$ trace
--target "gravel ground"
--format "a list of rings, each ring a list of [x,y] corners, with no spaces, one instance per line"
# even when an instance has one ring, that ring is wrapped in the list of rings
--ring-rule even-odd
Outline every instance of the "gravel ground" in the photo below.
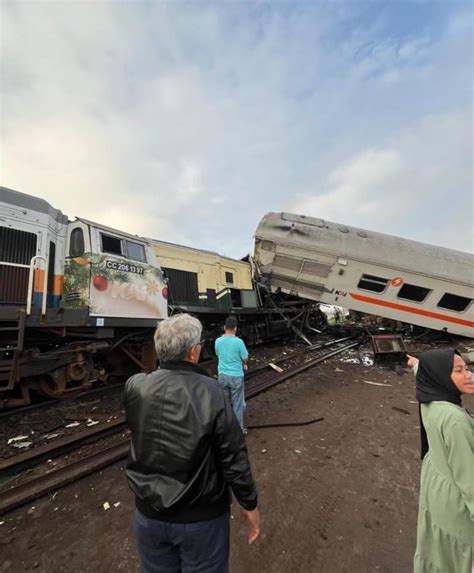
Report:
[[[259,489],[263,532],[257,543],[249,548],[245,541],[245,531],[237,520],[232,520],[231,573],[318,572],[410,572],[415,543],[417,499],[420,464],[417,405],[414,401],[414,381],[411,373],[401,366],[368,367],[358,363],[356,353],[338,356],[259,396],[248,404],[247,424],[303,421],[323,416],[324,421],[308,426],[252,430],[247,439],[253,468]],[[133,500],[126,483],[122,463],[117,463],[34,503],[0,518],[1,571],[87,572],[138,571],[138,563],[131,530]],[[465,402],[469,409],[474,410],[474,400]],[[102,509],[105,502],[110,504],[110,510]]]

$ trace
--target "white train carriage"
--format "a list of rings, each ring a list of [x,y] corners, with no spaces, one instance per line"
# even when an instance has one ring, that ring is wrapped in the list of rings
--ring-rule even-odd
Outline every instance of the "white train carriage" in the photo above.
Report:
[[[474,338],[474,255],[392,236],[329,222],[321,219],[286,213],[267,213],[256,229],[254,261],[257,278],[273,291],[279,290],[293,295],[428,328]]]

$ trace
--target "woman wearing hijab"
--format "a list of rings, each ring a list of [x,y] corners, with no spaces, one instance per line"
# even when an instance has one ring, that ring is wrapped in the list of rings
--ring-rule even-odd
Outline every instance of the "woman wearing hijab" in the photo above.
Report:
[[[409,364],[414,366],[416,374],[416,397],[420,404],[421,457],[422,461],[416,551],[414,559],[414,573],[471,573],[473,565],[474,525],[474,420],[461,405],[461,394],[474,394],[474,380],[464,361],[455,349],[429,350],[422,354],[417,365],[410,357]]]

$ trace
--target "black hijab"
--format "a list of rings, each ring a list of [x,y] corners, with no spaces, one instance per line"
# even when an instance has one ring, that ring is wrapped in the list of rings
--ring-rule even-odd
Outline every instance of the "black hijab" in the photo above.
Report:
[[[429,449],[429,446],[426,433],[421,416],[421,404],[428,403],[435,401],[446,401],[456,405],[461,405],[461,393],[454,384],[451,379],[451,375],[454,361],[454,355],[460,353],[455,349],[437,349],[424,352],[420,356],[416,378],[416,398],[420,404],[419,408],[420,424],[421,446],[421,459],[424,458]]]

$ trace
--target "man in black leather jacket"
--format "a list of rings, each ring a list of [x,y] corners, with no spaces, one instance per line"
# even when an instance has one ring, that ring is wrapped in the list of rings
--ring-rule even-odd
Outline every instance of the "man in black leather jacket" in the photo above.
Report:
[[[232,491],[241,508],[241,517],[249,526],[248,541],[253,544],[260,531],[256,488],[252,476],[244,437],[231,406],[218,383],[197,365],[201,349],[202,324],[190,315],[182,314],[160,322],[155,335],[155,344],[161,368],[148,375],[138,374],[130,378],[126,385],[124,399],[127,421],[131,431],[131,447],[126,471],[129,484],[135,495],[136,505],[134,529],[143,572],[191,572],[224,573],[228,571],[229,547],[229,516]]]

